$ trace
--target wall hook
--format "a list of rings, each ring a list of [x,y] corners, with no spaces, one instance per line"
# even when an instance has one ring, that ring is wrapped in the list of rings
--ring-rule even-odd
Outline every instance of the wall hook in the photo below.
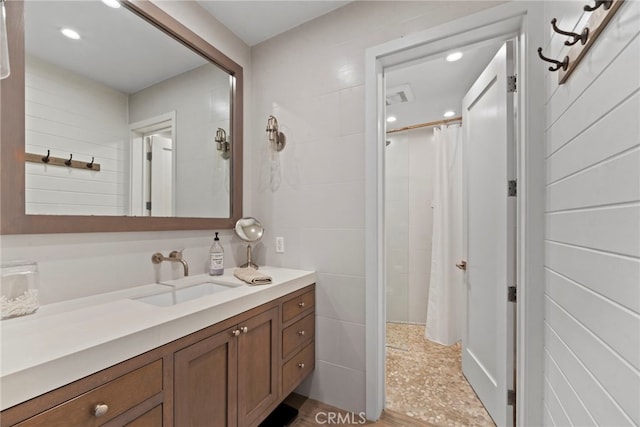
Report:
[[[571,41],[567,40],[563,43],[567,46],[571,46],[575,44],[580,41],[582,45],[586,44],[589,34],[589,28],[587,27],[584,28],[581,34],[570,32],[564,31],[558,28],[556,24],[557,22],[556,18],[551,19],[551,24],[554,31],[559,34],[569,36],[574,39]]]
[[[568,67],[569,63],[569,57],[567,56],[564,57],[563,61],[559,61],[555,60],[545,57],[542,53],[542,48],[540,47],[539,46],[538,51],[539,57],[544,61],[552,63],[556,65],[555,67],[549,67],[549,71],[555,72],[561,69],[565,71]]]
[[[585,5],[583,9],[588,12],[592,12],[604,5],[604,10],[607,10],[612,6],[613,0],[596,0],[596,1],[594,6],[586,5]]]
[[[49,163],[50,159],[50,150],[47,150],[47,155],[44,157],[42,157],[42,162],[47,163]]]
[[[92,155],[92,159],[91,162],[86,164],[86,167],[90,169],[94,168],[93,167],[94,162],[94,158]]]
[[[66,164],[64,165],[71,166],[72,164],[72,154],[70,154],[70,156],[68,160],[64,162]]]

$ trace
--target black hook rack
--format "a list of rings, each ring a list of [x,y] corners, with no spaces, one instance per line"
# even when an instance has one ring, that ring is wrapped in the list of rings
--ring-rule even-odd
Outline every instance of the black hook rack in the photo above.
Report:
[[[613,4],[613,0],[596,0],[594,6],[586,5],[585,5],[583,9],[588,12],[592,12],[598,9],[602,6],[604,6],[604,10],[608,10],[611,6]]]
[[[559,61],[549,58],[545,57],[542,53],[542,48],[540,47],[539,46],[538,51],[539,57],[543,60],[547,62],[549,62],[555,64],[555,67],[549,67],[549,71],[555,72],[561,69],[565,71],[568,67],[569,63],[569,57],[567,56],[564,57],[563,61]]]
[[[91,162],[88,162],[73,160],[73,156],[71,153],[68,159],[64,158],[56,157],[50,155],[50,150],[47,150],[47,156],[42,156],[41,154],[37,154],[25,152],[25,161],[27,162],[45,164],[52,166],[65,166],[71,168],[76,168],[85,170],[89,169],[89,170],[97,172],[101,170],[101,165],[94,162],[94,157],[92,157]]]
[[[584,28],[581,34],[570,32],[564,31],[558,28],[556,24],[558,19],[554,18],[551,20],[551,24],[554,31],[559,34],[572,37],[574,39],[571,41],[567,40],[563,43],[567,46],[571,46],[575,44],[580,41],[582,45],[586,44],[589,34],[589,28],[587,27]]]

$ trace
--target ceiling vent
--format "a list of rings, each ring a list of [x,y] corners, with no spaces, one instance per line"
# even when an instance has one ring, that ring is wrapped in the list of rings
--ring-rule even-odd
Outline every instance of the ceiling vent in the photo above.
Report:
[[[410,86],[407,84],[393,87],[387,89],[386,94],[386,105],[388,106],[401,103],[410,102],[414,100],[414,96]]]

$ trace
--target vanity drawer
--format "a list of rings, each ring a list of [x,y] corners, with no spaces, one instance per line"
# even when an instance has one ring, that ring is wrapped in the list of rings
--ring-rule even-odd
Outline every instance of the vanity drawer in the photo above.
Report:
[[[294,356],[286,363],[282,366],[282,382],[283,394],[286,395],[290,393],[292,389],[296,387],[306,376],[314,370],[315,366],[315,349],[314,342],[313,341]]]
[[[311,313],[283,330],[282,335],[282,351],[283,359],[285,359],[294,352],[300,349],[301,346],[313,338],[315,333],[315,314]]]
[[[315,303],[315,293],[313,289],[310,291],[295,297],[287,301],[283,304],[282,317],[283,324],[285,323],[298,315],[303,312],[314,307]]]
[[[24,421],[16,426],[96,426],[101,425],[141,403],[147,399],[162,391],[163,374],[162,369],[162,359],[154,362],[137,369],[96,388]],[[109,407],[102,416],[95,415],[96,407],[101,404]]]

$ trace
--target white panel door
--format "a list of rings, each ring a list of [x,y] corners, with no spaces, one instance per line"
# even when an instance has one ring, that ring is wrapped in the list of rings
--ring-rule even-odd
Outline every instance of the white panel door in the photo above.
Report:
[[[151,169],[151,216],[173,216],[173,162],[172,139],[157,135],[152,136],[151,150],[152,154]]]
[[[466,278],[466,327],[462,342],[462,365],[463,373],[498,426],[513,426],[513,407],[507,405],[507,390],[513,388],[514,342],[513,305],[507,301],[508,286],[515,284],[515,197],[508,197],[508,180],[514,179],[513,94],[508,93],[507,86],[508,71],[513,65],[513,42],[506,42],[463,98],[463,125],[465,129],[466,195],[465,202]]]

